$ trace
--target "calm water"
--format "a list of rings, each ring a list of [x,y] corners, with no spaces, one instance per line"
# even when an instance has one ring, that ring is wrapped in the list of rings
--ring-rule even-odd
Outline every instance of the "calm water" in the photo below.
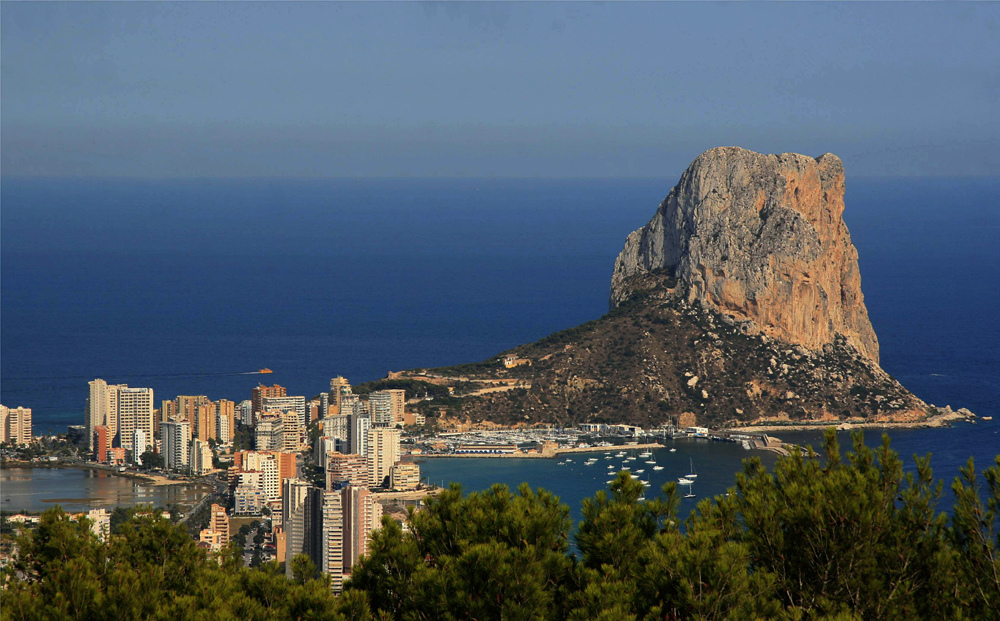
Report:
[[[260,378],[286,386],[292,394],[317,395],[335,374],[357,382],[380,378],[389,370],[475,361],[600,316],[606,309],[612,264],[628,233],[646,223],[678,177],[679,169],[661,179],[555,180],[152,181],[85,181],[0,179],[0,322],[0,402],[34,408],[35,433],[63,432],[68,424],[82,424],[88,379],[99,378],[154,388],[157,401],[184,393],[243,400]],[[845,217],[859,250],[865,297],[880,342],[883,367],[925,400],[1000,418],[1000,203],[1000,179],[849,179]],[[1000,453],[997,435],[975,434],[954,442],[948,434],[916,433],[904,454],[934,452],[939,462],[960,463],[969,455]],[[525,475],[471,460],[468,472],[457,477],[476,487],[480,474],[517,480]],[[718,478],[738,467],[739,456],[692,455],[706,472],[719,463]],[[276,371],[267,377],[241,374],[266,366]],[[548,468],[535,460],[527,468]]]
[[[553,491],[569,506],[574,522],[579,522],[582,500],[607,487],[612,472],[627,464],[635,473],[640,467],[646,471],[638,476],[651,483],[647,497],[655,495],[663,484],[688,474],[692,463],[698,476],[692,490],[696,497],[682,499],[681,515],[686,516],[699,500],[721,494],[734,484],[734,474],[742,469],[744,460],[755,455],[770,471],[778,458],[773,452],[747,451],[734,444],[691,439],[666,441],[664,448],[653,451],[655,461],[665,469],[655,472],[642,458],[626,463],[621,459],[604,459],[618,451],[570,456],[573,461],[560,466],[562,459],[496,458],[426,458],[421,461],[422,476],[439,486],[456,480],[468,491],[488,489],[493,483],[505,483],[513,490],[522,482]],[[923,456],[931,449],[931,464],[936,478],[944,481],[944,492],[939,509],[948,510],[951,505],[950,485],[970,456],[974,457],[978,474],[993,462],[994,457],[1000,453],[1000,424],[994,423],[964,424],[945,429],[925,430],[902,430],[889,432],[891,445],[904,460],[904,471],[915,471],[913,454]],[[789,432],[772,434],[785,441],[810,446],[822,453],[822,432]],[[865,430],[865,442],[870,446],[881,445],[882,430]],[[843,455],[851,448],[850,433],[839,432],[838,437]],[[598,456],[598,462],[590,467],[583,464],[589,456]]]
[[[0,469],[0,495],[3,511],[43,511],[59,504],[65,511],[78,512],[95,508],[149,504],[159,507],[172,503],[184,506],[196,503],[204,493],[204,489],[182,485],[160,486],[143,485],[131,479],[89,470],[45,468]]]

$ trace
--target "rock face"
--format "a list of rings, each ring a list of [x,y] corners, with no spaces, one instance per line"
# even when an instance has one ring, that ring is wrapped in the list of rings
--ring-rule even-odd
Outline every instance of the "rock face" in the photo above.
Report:
[[[831,153],[815,158],[797,154],[764,155],[736,147],[719,147],[703,153],[690,165],[647,225],[629,235],[616,261],[611,286],[612,309],[643,288],[643,274],[665,275],[683,286],[688,302],[702,305],[766,335],[818,352],[835,342],[838,335],[866,358],[878,365],[879,346],[862,297],[857,253],[843,219],[845,178],[842,161]]]

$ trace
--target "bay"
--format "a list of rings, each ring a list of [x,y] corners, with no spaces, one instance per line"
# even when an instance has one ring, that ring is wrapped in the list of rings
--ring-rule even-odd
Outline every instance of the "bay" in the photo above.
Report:
[[[316,395],[338,374],[356,383],[382,377],[390,370],[476,361],[595,318],[606,311],[611,267],[628,233],[646,223],[681,171],[668,171],[662,179],[556,179],[154,180],[0,179],[0,322],[0,402],[33,408],[35,434],[64,432],[67,425],[82,423],[88,380],[98,378],[154,388],[157,401],[187,393],[242,401],[261,379],[288,387],[289,394]],[[1000,273],[1000,178],[856,179],[848,176],[845,218],[859,251],[864,297],[880,341],[882,366],[925,401],[1000,417]],[[890,432],[905,457],[932,452],[940,476],[949,480],[971,454],[979,464],[1000,451],[1000,441],[979,429]],[[469,464],[460,478],[471,490],[493,475],[511,483],[572,481],[564,474],[549,476],[544,460],[532,460],[523,471]],[[717,460],[729,485],[740,459],[709,453],[692,457],[704,467]],[[586,490],[559,492],[575,511]],[[457,467],[426,463],[446,480]],[[263,366],[275,369],[269,377],[247,374]],[[710,493],[711,476],[698,495]]]

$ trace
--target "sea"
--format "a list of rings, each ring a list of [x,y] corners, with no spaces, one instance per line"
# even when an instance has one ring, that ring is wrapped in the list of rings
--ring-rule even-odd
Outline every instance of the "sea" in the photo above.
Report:
[[[154,389],[156,402],[184,393],[242,401],[258,382],[286,385],[290,394],[317,395],[339,374],[356,383],[384,377],[389,371],[483,360],[509,348],[594,319],[607,311],[612,264],[628,233],[646,223],[679,176],[679,169],[662,178],[572,179],[96,180],[0,177],[0,403],[33,408],[35,434],[59,433],[83,421],[88,381],[96,378]],[[863,293],[880,342],[882,366],[926,402],[966,408],[995,420],[943,430],[894,431],[890,435],[903,456],[932,453],[937,474],[949,481],[970,455],[981,469],[1000,451],[1000,233],[1000,178],[848,178],[845,217],[860,255]],[[576,467],[543,460],[428,460],[424,470],[431,480],[455,480],[474,490],[495,480],[548,486],[573,506],[607,479],[598,476],[581,489],[564,487]],[[712,445],[679,447],[678,453],[728,485],[744,456]]]

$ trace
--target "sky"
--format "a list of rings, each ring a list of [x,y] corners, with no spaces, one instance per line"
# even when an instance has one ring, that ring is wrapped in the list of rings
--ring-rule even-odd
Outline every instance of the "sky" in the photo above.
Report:
[[[1000,3],[773,3],[755,4],[661,3],[33,3],[0,3],[0,176],[131,178],[521,177],[674,177],[702,151],[718,145],[737,145],[763,152],[837,153],[850,176],[955,176],[1000,174]]]

